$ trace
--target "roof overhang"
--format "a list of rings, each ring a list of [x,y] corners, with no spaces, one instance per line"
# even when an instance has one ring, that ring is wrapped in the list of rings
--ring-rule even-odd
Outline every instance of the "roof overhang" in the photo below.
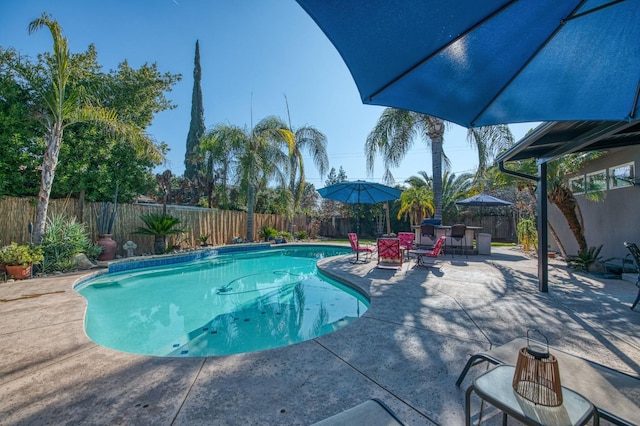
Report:
[[[562,156],[576,152],[596,151],[640,144],[640,119],[630,122],[622,121],[576,121],[546,122],[541,124],[496,159],[496,162],[516,161],[534,158],[541,162],[546,162]]]

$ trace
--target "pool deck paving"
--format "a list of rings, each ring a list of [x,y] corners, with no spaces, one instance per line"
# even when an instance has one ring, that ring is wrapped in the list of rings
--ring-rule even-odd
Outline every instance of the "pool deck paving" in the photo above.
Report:
[[[454,384],[469,356],[526,335],[527,329],[540,329],[556,348],[640,377],[640,307],[632,312],[629,307],[638,291],[634,284],[621,280],[598,278],[567,269],[561,260],[550,260],[548,294],[537,291],[537,261],[512,248],[494,248],[491,256],[442,256],[434,268],[414,268],[414,259],[404,263],[400,270],[376,269],[376,261],[352,265],[350,255],[321,260],[317,266],[331,275],[361,288],[371,299],[370,307],[359,320],[340,330],[309,341],[282,348],[236,355],[200,358],[160,358],[123,353],[94,344],[84,333],[85,299],[71,288],[86,272],[0,284],[0,425],[78,424],[173,425],[309,425],[375,397],[385,402],[409,425],[464,425],[464,392],[474,378],[486,370],[487,366],[474,366],[459,389]],[[500,416],[487,407],[482,408],[483,424],[501,424]],[[481,413],[480,399],[474,398],[471,410],[475,421]]]

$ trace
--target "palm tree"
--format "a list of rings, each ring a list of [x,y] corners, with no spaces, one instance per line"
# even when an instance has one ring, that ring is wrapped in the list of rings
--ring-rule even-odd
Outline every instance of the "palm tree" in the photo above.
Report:
[[[229,203],[227,188],[235,162],[235,154],[233,148],[238,142],[238,140],[245,138],[246,135],[242,128],[228,125],[218,124],[204,134],[200,141],[200,148],[201,156],[204,160],[204,171],[207,183],[208,207],[219,206],[228,207]],[[215,186],[218,179],[220,183],[220,190],[215,193],[216,202],[213,201],[214,196]]]
[[[294,135],[283,121],[273,116],[269,116],[262,120],[251,130],[232,125],[217,125],[204,139],[203,149],[210,151],[217,162],[221,161],[225,175],[229,173],[234,175],[236,183],[246,189],[247,199],[247,241],[253,241],[254,229],[254,214],[257,189],[273,179],[283,186],[286,185],[286,176],[284,172],[287,168],[288,152],[291,152],[294,141]]]
[[[367,158],[367,171],[373,173],[374,162],[377,152],[381,152],[385,169],[384,178],[387,183],[393,183],[393,177],[389,168],[398,167],[411,147],[414,139],[418,136],[431,146],[432,160],[432,175],[434,198],[434,218],[442,219],[443,204],[442,197],[442,168],[446,158],[443,152],[444,133],[449,123],[436,117],[414,112],[392,108],[386,108],[381,115],[373,130],[369,133],[365,146],[365,154]],[[471,129],[468,134],[468,140],[477,146],[480,164],[485,164],[492,156],[493,150],[513,142],[513,138],[507,126],[489,126],[477,129]]]
[[[28,30],[31,34],[46,26],[53,37],[53,55],[49,58],[44,67],[35,67],[28,64],[18,64],[16,71],[27,83],[35,96],[39,119],[45,127],[45,149],[43,157],[40,189],[33,238],[35,243],[40,244],[45,227],[50,196],[65,128],[73,124],[92,121],[104,125],[121,138],[134,142],[136,148],[157,159],[161,158],[162,154],[140,129],[120,122],[115,111],[95,106],[89,103],[89,90],[81,84],[74,84],[85,70],[75,64],[69,51],[67,39],[63,37],[60,25],[45,12],[41,17],[34,20],[29,24]]]
[[[325,135],[313,126],[305,126],[295,129],[291,125],[291,121],[287,102],[287,109],[289,125],[288,129],[294,134],[293,144],[290,148],[289,155],[289,190],[292,197],[290,232],[293,236],[293,216],[300,208],[305,190],[306,183],[305,174],[305,167],[303,159],[303,152],[309,152],[312,159],[319,173],[321,178],[327,173],[329,165],[329,161],[327,153],[327,139]]]
[[[579,252],[587,252],[588,245],[584,234],[584,223],[581,211],[573,192],[565,181],[567,176],[578,172],[589,162],[601,156],[602,152],[589,152],[566,155],[549,162],[547,168],[547,200],[557,207],[565,218],[569,228],[575,239],[578,246]],[[511,175],[501,174],[501,184],[507,186],[513,186],[514,182],[518,182],[519,189],[527,190],[533,199],[537,201],[536,184],[532,181],[524,181]],[[537,167],[534,160],[523,161],[510,163],[509,169],[533,176],[536,174]],[[603,198],[603,193],[596,188],[587,188],[584,197],[595,202]],[[561,252],[562,256],[566,258],[568,254],[552,226],[548,223],[549,229]]]

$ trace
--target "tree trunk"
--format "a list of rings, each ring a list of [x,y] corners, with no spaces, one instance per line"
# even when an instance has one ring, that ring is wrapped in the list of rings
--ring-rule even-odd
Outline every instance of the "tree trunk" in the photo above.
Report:
[[[154,245],[154,254],[164,254],[166,250],[166,236],[155,236]]]
[[[254,233],[254,210],[255,188],[250,184],[248,185],[247,206],[247,238],[246,238],[249,243],[254,241],[253,237]]]
[[[55,123],[53,128],[49,130],[45,137],[46,147],[43,158],[41,178],[41,184],[39,194],[33,238],[35,244],[41,244],[45,228],[52,184],[54,180],[55,172],[57,166],[59,153],[62,141],[63,131],[61,123]]]
[[[573,195],[566,187],[559,186],[550,191],[548,197],[549,201],[559,209],[565,218],[570,229],[576,240],[580,252],[586,251],[588,247],[584,234],[584,230],[580,222],[578,211],[579,207]]]
[[[442,164],[442,157],[443,137],[441,135],[437,137],[431,138],[432,148],[432,173],[435,210],[434,213],[434,218],[438,219],[442,219],[443,205],[443,199]]]

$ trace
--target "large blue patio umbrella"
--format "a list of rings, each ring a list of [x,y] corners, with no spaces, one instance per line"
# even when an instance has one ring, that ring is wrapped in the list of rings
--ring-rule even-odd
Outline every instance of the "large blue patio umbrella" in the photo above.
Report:
[[[400,108],[427,114],[468,127],[521,122],[579,120],[633,121],[638,118],[640,83],[640,0],[613,1],[609,0],[377,0],[297,0],[335,46],[351,72],[364,103]]]
[[[358,204],[358,216],[356,222],[356,233],[359,237],[360,224],[359,223],[359,204],[371,204],[399,199],[402,191],[391,187],[373,182],[359,180],[354,181],[347,181],[334,184],[317,190],[318,193],[324,198],[345,203]]]

